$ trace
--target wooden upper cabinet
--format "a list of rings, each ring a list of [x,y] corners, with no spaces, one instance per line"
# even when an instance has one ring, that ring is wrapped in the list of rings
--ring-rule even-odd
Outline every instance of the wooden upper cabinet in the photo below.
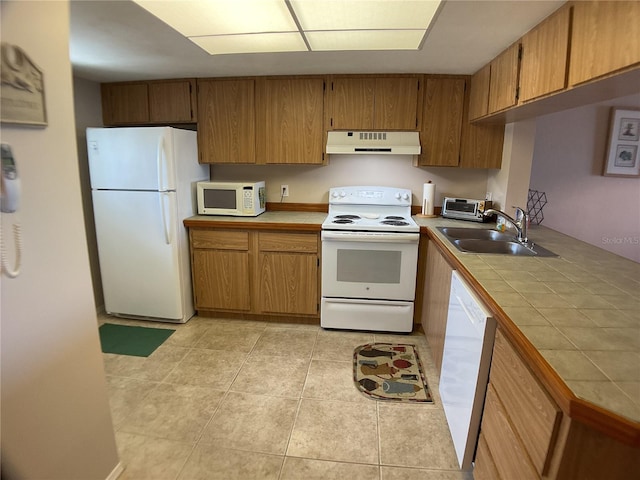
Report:
[[[640,63],[640,1],[581,1],[573,2],[573,19],[569,76],[569,84],[573,86],[636,64]]]
[[[256,159],[255,150],[256,146],[254,93],[255,83],[254,79],[233,80],[208,80],[198,80],[198,128],[199,162],[204,163],[255,163]]]
[[[479,118],[488,114],[489,93],[491,73],[491,65],[487,63],[487,65],[474,74],[470,82],[469,116],[469,120],[473,120]]]
[[[104,125],[142,124],[149,122],[148,84],[144,83],[121,84],[101,84],[102,107],[103,121]]]
[[[333,130],[418,130],[419,90],[420,75],[406,77],[343,77],[337,76],[332,78],[329,93],[330,97],[331,115],[328,127]]]
[[[504,138],[504,125],[471,124],[469,120],[470,98],[473,90],[473,82],[472,89],[467,88],[465,94],[464,111],[463,115],[459,166],[462,168],[490,168],[497,169],[501,168]],[[475,76],[471,79],[472,83]]]
[[[520,89],[519,102],[525,102],[566,88],[568,62],[571,9],[569,5],[565,5],[534,28],[521,39],[522,49],[520,72]]]
[[[177,79],[143,82],[135,82],[102,84],[101,88],[103,112],[103,124],[108,125],[128,125],[196,123],[196,96],[194,79]]]
[[[520,43],[516,42],[497,57],[490,63],[491,68],[491,72],[488,107],[488,113],[494,113],[516,105],[517,99]]]
[[[374,128],[388,130],[416,130],[418,126],[417,118],[418,104],[419,78],[415,77],[399,78],[376,78],[375,85],[375,105]]]
[[[257,121],[258,131],[257,142],[259,156],[258,163],[275,164],[322,164],[324,147],[324,78],[308,77],[306,78],[267,78],[258,80],[257,99]]]
[[[465,80],[458,78],[428,78],[425,83],[424,106],[422,113],[422,127],[420,132],[422,151],[418,161],[419,166],[457,166],[459,162],[465,88]]]
[[[331,92],[333,116],[331,122],[331,128],[336,130],[355,129],[360,129],[369,130],[374,128],[375,79],[371,78],[335,78],[331,83]]]
[[[149,120],[154,123],[159,123],[166,122],[170,123],[195,122],[197,117],[196,112],[196,91],[195,80],[191,79],[181,80],[162,82],[153,82],[148,84],[149,112]]]

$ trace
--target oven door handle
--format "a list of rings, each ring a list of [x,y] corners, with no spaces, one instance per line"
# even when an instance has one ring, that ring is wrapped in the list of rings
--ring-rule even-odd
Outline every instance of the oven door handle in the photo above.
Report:
[[[413,244],[419,242],[419,233],[387,233],[365,232],[347,232],[321,231],[321,240],[326,241],[355,242],[380,243],[396,243]]]

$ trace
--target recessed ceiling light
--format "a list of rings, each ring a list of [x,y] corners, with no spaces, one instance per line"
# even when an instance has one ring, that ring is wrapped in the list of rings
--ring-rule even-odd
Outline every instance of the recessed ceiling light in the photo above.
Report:
[[[221,54],[257,53],[280,52],[291,52],[308,51],[306,44],[298,32],[288,32],[284,33],[271,33],[227,35],[194,37],[190,37],[190,40],[212,55]]]
[[[420,48],[427,32],[441,4],[441,0],[163,0],[132,0],[211,54],[256,53],[315,50],[322,51],[335,50],[416,50]]]

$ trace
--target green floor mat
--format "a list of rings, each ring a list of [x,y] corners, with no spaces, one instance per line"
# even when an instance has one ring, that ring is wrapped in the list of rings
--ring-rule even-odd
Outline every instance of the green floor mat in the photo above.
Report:
[[[105,323],[99,329],[102,352],[134,356],[147,357],[157,349],[175,330],[121,325]]]

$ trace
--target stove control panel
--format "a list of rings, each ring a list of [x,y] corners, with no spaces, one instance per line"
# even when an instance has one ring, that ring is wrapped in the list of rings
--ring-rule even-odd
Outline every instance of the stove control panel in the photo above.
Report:
[[[402,206],[411,206],[412,191],[408,189],[389,187],[350,186],[348,187],[339,187],[331,188],[329,192],[329,204],[356,205],[379,205]]]

